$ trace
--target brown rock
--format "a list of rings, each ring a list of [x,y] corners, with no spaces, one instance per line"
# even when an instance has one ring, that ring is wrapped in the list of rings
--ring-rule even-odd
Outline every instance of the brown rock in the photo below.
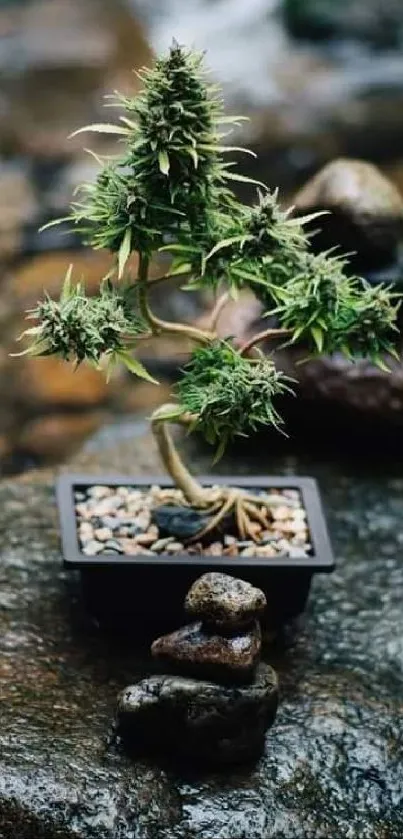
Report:
[[[16,50],[23,49],[24,59],[20,73],[3,73],[2,86],[5,113],[4,120],[5,127],[1,140],[4,147],[16,146],[19,151],[41,158],[55,158],[68,157],[83,147],[83,137],[68,139],[70,133],[78,126],[99,120],[102,113],[102,94],[115,88],[117,82],[130,76],[131,90],[135,89],[139,82],[131,70],[149,62],[151,53],[141,27],[126,5],[118,0],[112,6],[105,0],[83,3],[78,0],[37,0],[9,12],[9,36]],[[105,145],[105,141],[100,137],[94,137],[91,147]]]
[[[341,158],[328,164],[315,175],[297,194],[293,202],[297,215],[318,211],[329,211],[330,214],[312,222],[311,226],[321,232],[313,238],[313,247],[319,251],[338,245],[343,252],[355,251],[351,260],[357,270],[368,272],[393,264],[397,257],[397,246],[403,239],[403,199],[396,187],[372,164],[359,160]]]
[[[209,572],[198,578],[189,590],[185,600],[185,611],[194,618],[202,620],[220,629],[236,629],[247,625],[262,614],[266,605],[266,599],[264,593],[247,582],[220,572]]]
[[[260,625],[256,621],[250,631],[229,637],[224,637],[217,634],[211,634],[204,629],[202,622],[196,622],[160,638],[153,642],[151,651],[154,658],[171,666],[182,673],[200,678],[210,678],[217,681],[233,681],[245,683],[252,678],[260,657],[261,641]]]
[[[15,443],[15,448],[42,461],[55,462],[62,460],[74,453],[81,445],[88,436],[95,432],[104,419],[101,413],[94,413],[82,415],[58,414],[43,417],[33,420],[26,425]]]
[[[108,386],[103,372],[94,369],[87,364],[82,364],[76,371],[72,366],[61,359],[54,357],[43,358],[39,357],[25,357],[14,361],[19,365],[17,389],[18,393],[18,403],[27,405],[32,410],[45,410],[52,406],[84,407],[105,405],[108,399]]]
[[[41,254],[23,263],[21,267],[13,273],[10,283],[18,300],[19,309],[33,307],[42,296],[45,290],[51,296],[57,297],[59,293],[69,265],[73,265],[72,281],[83,282],[88,294],[94,294],[98,292],[101,278],[109,271],[112,264],[112,257],[107,251],[92,251],[78,250],[76,251],[60,251],[56,253]]]

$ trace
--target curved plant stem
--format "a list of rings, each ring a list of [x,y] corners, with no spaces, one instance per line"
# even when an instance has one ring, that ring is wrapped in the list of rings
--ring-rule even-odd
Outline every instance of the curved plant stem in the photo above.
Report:
[[[255,335],[241,347],[239,351],[240,355],[244,355],[258,343],[265,340],[286,337],[292,334],[292,330],[281,328],[271,328],[263,331]]]
[[[216,302],[211,314],[210,327],[211,331],[216,331],[217,324],[220,316],[227,303],[229,302],[230,296],[229,292],[225,292],[220,296]]]
[[[215,332],[204,331],[190,325],[166,321],[156,316],[151,310],[148,298],[148,291],[149,283],[148,279],[149,263],[149,258],[143,254],[139,254],[139,272],[138,276],[139,296],[139,305],[141,313],[143,317],[149,325],[153,334],[157,335],[162,333],[182,336],[203,344],[211,343],[216,337]]]
[[[157,443],[161,458],[166,469],[176,485],[182,492],[188,502],[195,507],[206,506],[206,491],[191,474],[183,462],[173,441],[169,428],[170,422],[187,427],[197,418],[188,412],[179,414],[177,405],[168,403],[155,410],[151,417],[151,428]],[[171,412],[173,418],[168,418]]]

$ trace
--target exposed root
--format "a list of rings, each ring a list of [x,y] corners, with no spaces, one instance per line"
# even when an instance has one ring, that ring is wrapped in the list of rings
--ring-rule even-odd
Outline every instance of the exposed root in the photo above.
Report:
[[[206,526],[191,538],[189,542],[199,541],[220,526],[227,516],[233,513],[239,537],[242,541],[248,539],[258,543],[261,535],[270,525],[269,501],[264,497],[251,494],[244,490],[225,487],[212,489],[209,493],[211,504],[207,509],[210,518]]]

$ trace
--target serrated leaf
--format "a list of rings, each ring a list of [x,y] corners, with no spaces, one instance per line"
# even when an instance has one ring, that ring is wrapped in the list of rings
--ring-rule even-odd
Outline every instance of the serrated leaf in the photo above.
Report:
[[[150,375],[142,363],[137,359],[133,357],[128,353],[122,350],[120,350],[115,353],[119,359],[126,367],[132,373],[140,378],[157,385],[160,383]]]
[[[170,166],[169,156],[165,150],[159,152],[158,157],[159,168],[162,174],[166,175],[167,176],[169,172]]]
[[[69,135],[68,139],[71,139],[82,133],[88,132],[110,134],[122,135],[127,136],[130,132],[127,127],[106,123],[101,123],[97,124],[91,124],[78,129]]]
[[[125,266],[130,254],[131,250],[131,229],[127,228],[123,239],[119,249],[118,256],[118,278],[121,279]]]

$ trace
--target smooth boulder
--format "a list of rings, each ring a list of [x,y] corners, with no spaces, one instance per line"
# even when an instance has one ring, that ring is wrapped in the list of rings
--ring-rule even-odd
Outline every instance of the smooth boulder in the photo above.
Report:
[[[319,232],[312,238],[312,246],[317,252],[336,246],[341,252],[350,254],[349,259],[352,268],[366,275],[392,266],[399,261],[399,246],[403,240],[403,199],[396,187],[377,167],[364,161],[346,158],[339,158],[326,165],[297,192],[293,202],[295,214],[302,215],[323,210],[328,214],[316,219],[310,225],[312,229]]]

